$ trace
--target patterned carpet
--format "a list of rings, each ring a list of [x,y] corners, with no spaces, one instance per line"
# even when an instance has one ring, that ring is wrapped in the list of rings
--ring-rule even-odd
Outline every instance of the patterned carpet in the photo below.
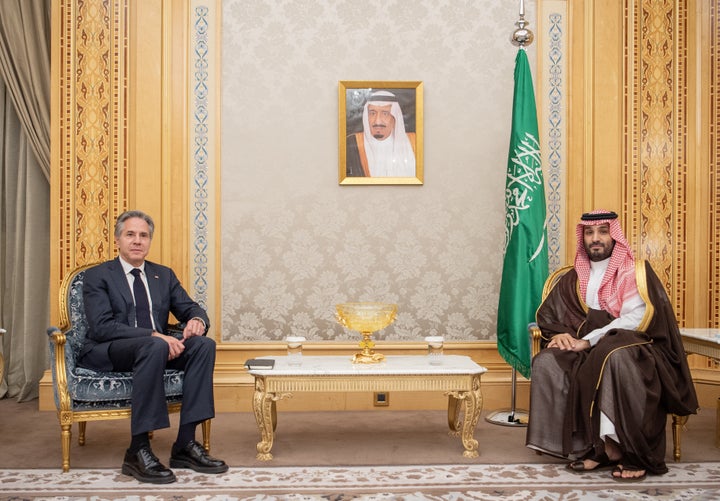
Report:
[[[720,462],[671,464],[669,473],[661,476],[649,476],[643,482],[621,483],[611,480],[609,470],[576,474],[557,464],[394,466],[372,467],[295,467],[231,468],[228,473],[220,475],[205,475],[186,470],[177,470],[177,483],[164,486],[142,484],[114,469],[74,469],[64,475],[57,470],[33,469],[0,471],[0,500],[37,499],[139,501],[173,500],[180,501],[260,500],[264,501],[285,500],[485,500],[489,499],[518,500],[575,500],[592,499],[617,500],[720,500]]]

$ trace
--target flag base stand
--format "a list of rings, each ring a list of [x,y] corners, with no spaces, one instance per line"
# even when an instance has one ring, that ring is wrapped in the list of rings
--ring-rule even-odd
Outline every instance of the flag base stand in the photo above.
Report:
[[[504,426],[519,427],[526,427],[527,425],[529,416],[527,412],[522,410],[505,409],[503,410],[494,411],[486,416],[485,420],[490,423]]]
[[[529,415],[527,411],[520,410],[516,410],[515,406],[516,400],[516,384],[517,374],[514,368],[512,374],[511,397],[511,409],[500,410],[492,412],[485,417],[486,421],[492,424],[515,427],[526,427],[528,423]]]

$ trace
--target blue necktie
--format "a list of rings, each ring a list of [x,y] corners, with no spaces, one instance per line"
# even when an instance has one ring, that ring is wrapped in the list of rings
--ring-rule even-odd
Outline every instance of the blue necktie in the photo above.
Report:
[[[141,269],[135,268],[130,272],[134,277],[133,288],[136,310],[136,321],[137,327],[147,328],[152,329],[152,323],[150,314],[149,303],[146,289],[140,276],[141,274]]]

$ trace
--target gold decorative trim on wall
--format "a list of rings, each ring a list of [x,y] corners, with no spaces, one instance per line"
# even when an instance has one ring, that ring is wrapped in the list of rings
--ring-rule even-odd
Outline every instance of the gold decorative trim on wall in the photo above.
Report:
[[[688,174],[688,105],[689,101],[688,90],[688,27],[687,6],[685,0],[675,4],[675,26],[670,27],[670,37],[675,36],[676,40],[670,55],[672,62],[670,71],[674,70],[674,104],[674,120],[670,121],[670,128],[668,132],[672,134],[673,148],[670,153],[674,155],[674,172],[668,170],[666,180],[667,191],[672,191],[672,205],[664,213],[668,218],[668,228],[672,231],[665,237],[671,246],[662,249],[671,268],[669,285],[671,292],[670,298],[676,312],[681,312],[684,318],[688,299],[687,292],[688,258],[687,249],[688,209],[686,201],[689,187]],[[666,13],[660,12],[660,16]]]
[[[709,317],[710,325],[716,327],[720,326],[720,177],[718,173],[720,169],[720,22],[718,18],[720,14],[720,7],[716,1],[709,0],[710,51],[709,94],[710,111],[708,118],[710,168],[709,185],[712,189],[710,200],[710,212],[713,216],[711,227],[711,238],[707,249],[710,263],[710,284],[709,296],[710,306]]]
[[[76,266],[109,258],[113,251],[112,229],[115,217],[125,208],[127,177],[126,125],[127,119],[127,0],[108,2],[79,2],[75,0],[61,0],[54,4],[53,29],[59,31],[59,70],[55,76],[59,90],[52,105],[58,117],[53,125],[56,141],[51,189],[58,217],[53,217],[51,224],[51,239],[57,246],[51,257],[51,297],[56,297],[63,277]],[[57,310],[52,310],[50,318],[57,318]]]
[[[680,166],[675,162],[674,150],[681,148],[680,144],[674,144],[673,140],[681,137],[674,125],[681,123],[674,107],[679,97],[677,68],[673,48],[681,40],[673,40],[675,23],[679,21],[678,10],[672,1],[656,1],[646,0],[636,4],[632,17],[633,24],[628,23],[632,39],[629,47],[632,51],[631,85],[628,89],[630,102],[629,113],[631,127],[626,148],[631,161],[626,163],[626,181],[629,185],[627,192],[638,195],[627,198],[627,220],[634,227],[632,232],[639,240],[636,244],[642,257],[650,260],[663,283],[674,292],[672,235],[677,232],[673,220],[678,200],[673,183],[675,172]],[[672,302],[678,306],[676,297]]]
[[[649,260],[668,291],[676,312],[682,317],[686,300],[686,278],[687,256],[683,238],[686,234],[687,214],[685,199],[688,166],[686,153],[687,105],[687,70],[686,7],[684,2],[645,0],[638,1],[628,0],[626,4],[625,34],[626,38],[624,89],[626,134],[623,156],[625,185],[624,208],[628,238],[635,239],[633,246],[641,257]]]

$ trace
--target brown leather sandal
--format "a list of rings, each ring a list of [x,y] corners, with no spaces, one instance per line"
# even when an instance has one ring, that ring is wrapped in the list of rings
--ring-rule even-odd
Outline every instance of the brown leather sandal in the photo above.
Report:
[[[587,455],[581,459],[573,461],[567,464],[567,469],[579,473],[598,470],[615,466],[619,463],[616,459],[615,461],[610,460],[606,453],[604,452],[597,456]],[[583,460],[590,460],[599,464],[592,468],[586,468]]]

